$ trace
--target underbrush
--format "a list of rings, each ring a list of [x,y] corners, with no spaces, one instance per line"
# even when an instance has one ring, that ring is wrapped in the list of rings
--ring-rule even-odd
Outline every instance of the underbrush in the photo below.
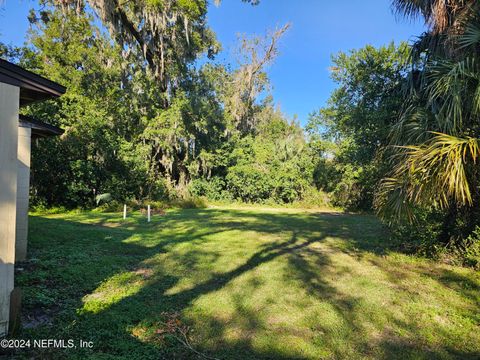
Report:
[[[42,214],[47,215],[62,214],[79,212],[82,210],[78,209],[69,209],[63,206],[50,206],[50,207],[43,204],[39,204],[41,205],[35,205],[30,207],[30,213],[35,214]]]
[[[184,198],[178,198],[171,200],[160,201],[150,200],[128,200],[123,203],[114,200],[103,204],[94,209],[95,211],[102,212],[122,212],[125,204],[128,209],[134,211],[145,210],[149,204],[152,211],[164,210],[170,208],[179,208],[183,209],[194,208],[203,208],[207,207],[207,202],[204,198],[188,196]]]
[[[170,202],[171,207],[177,208],[188,209],[205,208],[209,205],[207,201],[204,197],[188,196],[189,197],[176,199]]]
[[[474,269],[480,270],[480,226],[477,226],[473,232],[465,239],[461,240],[459,244],[455,247],[449,250],[445,251],[439,251],[438,255],[443,261],[451,263],[457,265],[461,265],[476,268]]]
[[[189,196],[184,198],[178,198],[166,201],[140,200],[131,199],[124,202],[113,200],[104,203],[92,209],[69,209],[63,206],[58,206],[48,207],[44,205],[38,206],[32,206],[30,213],[34,215],[74,214],[89,211],[96,213],[122,213],[125,205],[127,206],[127,212],[136,211],[145,212],[149,204],[153,215],[154,214],[162,213],[167,209],[195,209],[206,208],[208,204],[205,198]]]
[[[331,199],[329,195],[323,191],[319,190],[314,187],[310,187],[305,190],[303,194],[302,199],[297,200],[292,203],[291,206],[301,208],[324,208],[328,207],[328,208],[332,207]]]
[[[465,238],[458,236],[455,241],[451,240],[447,242],[441,241],[443,220],[444,215],[442,213],[433,211],[417,211],[417,221],[413,224],[404,223],[390,226],[391,233],[391,237],[390,241],[396,244],[399,250],[406,253],[434,259],[441,262],[453,265],[464,266],[480,269],[480,226],[477,226],[473,232]]]

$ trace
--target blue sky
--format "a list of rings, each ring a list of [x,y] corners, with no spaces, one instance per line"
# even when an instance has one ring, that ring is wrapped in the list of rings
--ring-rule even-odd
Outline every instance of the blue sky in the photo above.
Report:
[[[303,125],[307,121],[309,113],[325,104],[335,84],[330,80],[328,68],[331,64],[331,55],[341,51],[346,51],[370,44],[378,46],[392,42],[411,41],[424,30],[423,23],[396,17],[391,10],[390,0],[342,0],[336,1],[314,0],[262,0],[258,6],[252,6],[237,0],[223,0],[219,7],[210,6],[208,17],[209,22],[223,46],[223,51],[217,59],[233,62],[232,56],[238,33],[255,34],[263,34],[268,30],[289,22],[292,26],[280,43],[280,54],[277,60],[268,70],[273,88],[274,99],[288,116],[296,114]],[[3,43],[22,44],[28,27],[27,15],[29,9],[35,5],[37,1],[27,0],[4,0],[0,14],[0,38]]]

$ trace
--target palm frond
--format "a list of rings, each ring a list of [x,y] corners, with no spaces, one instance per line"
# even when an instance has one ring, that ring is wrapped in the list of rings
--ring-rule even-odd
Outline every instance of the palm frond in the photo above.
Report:
[[[445,208],[451,199],[460,205],[472,205],[472,187],[467,170],[470,166],[475,165],[480,153],[479,139],[468,137],[462,138],[440,133],[433,133],[433,137],[426,144],[419,146],[412,146],[396,147],[400,150],[394,162],[396,165],[390,176],[382,181],[375,201],[375,205],[380,216],[398,219],[404,217],[411,221],[413,215],[411,208],[416,205],[423,206],[433,206]]]
[[[478,64],[474,57],[468,57],[460,61],[455,62],[446,60],[437,60],[433,65],[429,66],[428,81],[426,88],[429,100],[428,106],[433,110],[438,109],[435,111],[438,121],[440,130],[444,132],[455,134],[462,125],[464,119],[470,108],[471,96],[471,88],[478,85],[480,81]]]
[[[393,0],[392,4],[397,13],[415,19],[422,16],[433,32],[438,33],[445,31],[450,26],[451,26],[456,16],[465,12],[470,6],[471,0]]]
[[[459,37],[458,42],[460,46],[461,49],[466,48],[474,46],[477,46],[480,42],[480,28],[477,23],[468,23],[466,27],[465,28],[464,33],[460,36]]]
[[[413,96],[406,102],[397,122],[392,125],[390,133],[390,141],[391,145],[412,144],[417,144],[425,141],[431,137],[428,131],[430,120],[430,114],[423,106],[419,106],[419,100],[417,96]]]
[[[379,189],[375,195],[374,202],[374,206],[377,212],[377,215],[382,219],[390,223],[405,220],[411,223],[415,222],[414,209],[414,204],[409,200],[408,193],[408,180],[402,177],[388,177],[383,179],[380,183]]]

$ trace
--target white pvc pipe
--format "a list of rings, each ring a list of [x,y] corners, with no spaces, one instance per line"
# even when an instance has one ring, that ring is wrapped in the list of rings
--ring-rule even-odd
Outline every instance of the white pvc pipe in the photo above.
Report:
[[[151,220],[151,212],[150,205],[147,206],[147,210],[148,222],[152,221]]]
[[[124,204],[123,215],[123,219],[125,220],[127,216],[127,208],[126,204]]]

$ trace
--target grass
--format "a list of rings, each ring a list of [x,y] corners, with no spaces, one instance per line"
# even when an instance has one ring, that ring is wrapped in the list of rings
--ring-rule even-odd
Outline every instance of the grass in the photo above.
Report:
[[[93,341],[93,349],[36,349],[15,352],[17,358],[100,359],[200,359],[209,357],[231,359],[479,359],[480,352],[480,276],[472,270],[444,265],[398,253],[389,248],[385,231],[374,217],[312,210],[217,207],[218,208],[173,210],[149,223],[138,213],[124,222],[119,214],[77,213],[58,215],[33,216],[30,221],[29,260],[17,274],[16,283],[24,289],[24,321],[29,325],[16,338],[45,339],[68,339]]]

